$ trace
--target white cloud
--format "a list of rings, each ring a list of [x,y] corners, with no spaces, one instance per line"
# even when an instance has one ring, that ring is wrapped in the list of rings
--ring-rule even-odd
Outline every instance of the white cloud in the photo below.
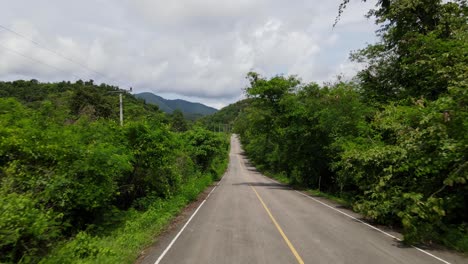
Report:
[[[212,32],[223,28],[223,26],[233,23],[240,18],[244,18],[250,15],[254,15],[256,11],[268,5],[268,1],[264,0],[239,0],[235,1],[229,0],[185,0],[181,1],[151,0],[129,0],[129,6],[133,7],[137,13],[142,15],[144,20],[153,24],[153,26],[174,27],[183,28],[185,32],[188,29],[205,32]],[[205,26],[201,28],[193,28],[187,27],[187,25],[198,26]]]
[[[336,28],[332,28],[340,0],[330,1],[305,0],[292,2],[257,0],[176,0],[172,1],[154,0],[130,0],[118,1],[110,0],[69,2],[57,0],[44,1],[19,0],[7,3],[10,8],[0,10],[4,25],[57,52],[106,76],[106,78],[75,64],[5,30],[0,30],[0,44],[10,49],[39,61],[52,65],[52,68],[31,61],[0,46],[0,79],[31,78],[47,81],[74,79],[74,75],[99,82],[109,82],[125,87],[132,86],[136,92],[147,91],[189,98],[220,107],[238,99],[246,84],[245,75],[249,70],[255,70],[267,76],[279,74],[297,74],[305,81],[326,81],[340,73],[351,75],[356,71],[355,65],[347,60],[349,51],[364,47],[366,42],[372,42],[375,28],[372,21],[368,21],[362,16],[373,6],[356,1],[349,5]],[[19,18],[15,13],[22,14]]]

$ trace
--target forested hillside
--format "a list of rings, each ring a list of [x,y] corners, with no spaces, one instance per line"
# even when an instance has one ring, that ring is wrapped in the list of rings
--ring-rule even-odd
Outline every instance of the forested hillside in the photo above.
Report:
[[[170,107],[170,106],[166,104],[165,99],[161,97],[151,93],[145,92],[146,93],[141,93],[134,95],[138,98],[143,99],[146,103],[150,104],[157,105],[161,111],[168,113],[171,113],[175,110]]]
[[[237,118],[235,129],[240,135],[248,155],[259,169],[288,178],[293,184],[333,193],[349,200],[355,209],[376,222],[403,228],[405,241],[410,243],[437,241],[459,250],[468,251],[468,11],[467,1],[446,2],[401,0],[397,1],[378,1],[377,8],[368,14],[376,17],[381,29],[378,33],[380,41],[352,54],[352,59],[366,64],[354,82],[340,82],[323,86],[313,83],[303,83],[298,76],[276,76],[268,79],[252,71],[247,77],[250,83],[245,92],[251,103]],[[339,10],[345,13],[346,0]]]
[[[231,128],[233,125],[236,119],[239,115],[249,104],[250,100],[248,98],[243,100],[239,101],[229,105],[221,109],[217,112],[213,114],[204,117],[199,120],[198,121],[205,126],[208,130],[216,131],[220,129],[220,127],[227,128],[227,127]]]
[[[134,95],[138,98],[143,99],[146,103],[151,104],[157,105],[161,110],[171,115],[174,111],[180,110],[188,119],[195,120],[207,115],[213,114],[217,112],[217,109],[198,103],[189,102],[181,99],[169,100],[159,96],[151,93],[146,92]]]
[[[105,85],[95,85],[92,81],[82,82],[41,83],[35,80],[27,81],[0,82],[0,263],[69,263],[73,261],[96,263],[115,263],[131,255],[134,259],[143,245],[151,241],[151,237],[160,226],[222,173],[225,166],[228,147],[227,137],[198,127],[179,133],[171,131],[172,124],[156,106],[148,105],[124,92],[124,126],[120,126],[118,120],[119,109],[117,87]],[[129,228],[131,232],[119,232]],[[44,258],[53,249],[54,253]],[[110,248],[107,243],[115,243]]]

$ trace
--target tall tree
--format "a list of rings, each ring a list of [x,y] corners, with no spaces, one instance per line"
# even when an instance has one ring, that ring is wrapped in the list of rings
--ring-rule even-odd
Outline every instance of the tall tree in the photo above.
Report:
[[[183,132],[188,130],[188,125],[186,120],[181,110],[177,109],[172,113],[171,118],[171,129],[176,132]]]
[[[447,92],[451,84],[467,78],[466,71],[459,65],[466,65],[468,61],[468,54],[465,52],[468,46],[468,11],[467,2],[462,0],[444,3],[440,0],[378,0],[377,8],[370,11],[367,16],[375,16],[377,24],[381,25],[379,31],[380,41],[351,55],[355,61],[367,63],[367,67],[358,74],[364,94],[368,100],[382,102],[401,100],[410,97],[418,98],[422,97],[432,100]],[[350,0],[346,0],[341,4],[339,13],[340,15]]]

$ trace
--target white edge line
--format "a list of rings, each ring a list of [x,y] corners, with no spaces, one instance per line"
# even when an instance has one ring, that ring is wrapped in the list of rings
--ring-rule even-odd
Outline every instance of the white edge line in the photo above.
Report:
[[[214,186],[214,187],[207,196],[204,200],[206,201],[210,196],[214,190],[218,187],[218,184]]]
[[[202,207],[214,190],[218,187],[219,183],[218,181],[218,183],[210,192],[207,196],[197,208],[194,213],[193,213],[189,219],[184,225],[182,228],[173,239],[163,252],[159,257],[154,264],[159,264],[160,262],[171,248],[178,238],[182,233],[194,217],[198,212],[201,207]]]
[[[313,200],[335,211],[344,215],[365,225],[390,237],[399,241],[403,241],[401,239],[394,236],[382,230],[363,221],[346,213],[331,206],[302,192],[290,188],[301,195]],[[451,263],[426,251],[418,247],[411,245],[411,247],[412,247],[419,251],[440,261],[446,264],[451,264]],[[274,182],[279,184],[284,185],[284,184],[277,181],[268,177],[264,176],[266,178]]]
[[[346,213],[331,206],[323,202],[308,195],[303,193],[296,190],[293,190],[296,192],[321,204],[329,208],[346,216],[363,224],[386,235],[390,237],[399,241],[401,241],[402,240],[382,230],[363,221]]]
[[[430,256],[442,262],[447,264],[451,264],[451,263],[447,261],[432,254],[422,249],[412,245],[411,246],[417,250]]]

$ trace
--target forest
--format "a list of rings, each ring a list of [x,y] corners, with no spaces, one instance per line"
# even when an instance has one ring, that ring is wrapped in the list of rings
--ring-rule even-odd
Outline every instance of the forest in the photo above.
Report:
[[[131,256],[126,261],[132,261],[145,244],[152,241],[148,231],[159,228],[189,201],[193,200],[207,186],[222,175],[226,166],[229,141],[225,134],[210,132],[202,127],[187,124],[180,114],[169,116],[116,87],[103,84],[95,85],[92,80],[86,81],[51,83],[41,83],[36,80],[0,82],[0,263],[69,263],[79,261],[83,263],[115,263],[122,260],[122,252]],[[124,110],[124,126],[119,125],[119,95],[115,92],[123,92]]]
[[[239,133],[247,155],[260,170],[302,188],[310,188],[333,194],[350,202],[353,208],[371,221],[401,229],[406,243],[436,242],[461,251],[468,251],[468,19],[468,6],[466,1],[401,0],[397,1],[378,1],[376,8],[368,13],[381,26],[377,34],[379,41],[351,54],[352,60],[363,63],[364,67],[352,81],[339,80],[327,84],[305,83],[297,76],[283,76],[265,77],[251,71],[247,76],[249,84],[244,91],[250,102],[240,113],[235,122],[235,131]],[[347,0],[340,7],[340,14],[346,11]]]
[[[464,0],[378,0],[375,8],[368,13],[381,28],[376,32],[378,42],[351,53],[350,59],[364,66],[353,80],[339,79],[325,84],[309,83],[294,75],[265,76],[253,71],[247,74],[246,98],[196,122],[187,121],[180,110],[169,115],[118,87],[86,81],[48,83],[35,80],[0,81],[0,263],[131,263],[173,217],[209,185],[220,178],[227,166],[229,142],[228,134],[215,132],[232,130],[239,135],[247,156],[256,168],[268,175],[285,180],[296,188],[317,190],[343,199],[369,221],[401,230],[407,244],[436,243],[463,252],[468,251],[468,2]],[[125,119],[122,127],[119,122],[119,93],[123,94]],[[343,0],[338,14],[345,12],[350,0]]]

